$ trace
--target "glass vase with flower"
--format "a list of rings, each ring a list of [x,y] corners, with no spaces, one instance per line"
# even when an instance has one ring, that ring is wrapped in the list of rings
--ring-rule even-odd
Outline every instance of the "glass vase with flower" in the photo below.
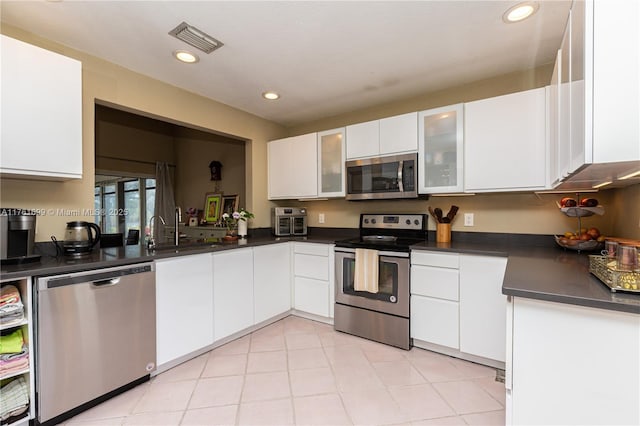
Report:
[[[227,234],[224,238],[228,240],[236,240],[239,238],[245,238],[247,234],[247,220],[255,217],[253,214],[242,208],[231,213],[225,212],[222,216],[222,220],[227,229]]]

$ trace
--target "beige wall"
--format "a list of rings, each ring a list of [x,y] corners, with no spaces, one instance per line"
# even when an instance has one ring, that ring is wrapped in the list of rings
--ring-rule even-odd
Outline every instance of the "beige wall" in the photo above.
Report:
[[[226,137],[180,128],[175,134],[177,162],[176,173],[176,203],[185,210],[190,207],[204,209],[205,193],[216,192],[228,195],[240,195],[238,208],[247,206],[245,191],[245,141],[234,141]],[[210,180],[210,173],[209,164],[213,159],[222,163],[222,180],[215,182]]]
[[[176,156],[174,146],[173,125],[133,115],[109,108],[97,106],[95,118],[95,150],[96,160],[95,164],[96,172],[100,174],[112,175],[155,176],[155,161],[161,161],[176,165]]]
[[[347,227],[358,227],[359,216],[361,212],[374,213],[379,212],[402,213],[428,213],[428,206],[441,208],[446,214],[452,205],[457,205],[460,209],[452,225],[452,231],[539,234],[557,234],[578,230],[578,219],[565,216],[560,212],[556,204],[563,196],[549,194],[513,193],[511,194],[492,194],[451,197],[432,197],[426,200],[380,201],[353,202],[341,200],[299,202],[294,204],[308,209],[310,226]],[[610,214],[602,216],[593,216],[582,219],[582,227],[596,227],[607,235],[613,235],[619,232],[613,225]],[[612,202],[613,191],[604,191],[594,196],[608,209]],[[464,213],[474,213],[474,227],[464,227]],[[318,225],[318,213],[325,213],[325,225]],[[435,221],[430,216],[428,224],[428,230],[435,230]]]
[[[143,112],[148,116],[180,124],[186,123],[193,127],[216,131],[251,141],[247,144],[246,167],[247,209],[257,214],[252,226],[265,227],[270,225],[270,204],[267,200],[266,141],[287,136],[286,128],[261,118],[131,71],[103,60],[46,40],[8,25],[2,25],[1,32],[6,35],[82,61],[83,97],[83,179],[69,182],[44,182],[4,179],[0,182],[1,203],[3,207],[13,207],[47,209],[91,209],[93,205],[94,165],[94,102],[98,100],[139,113]],[[71,218],[58,215],[38,216],[36,241],[46,241],[53,235],[63,239],[65,224]],[[91,216],[83,216],[87,220],[91,220]]]
[[[613,195],[608,212],[611,216],[613,231],[614,235],[633,239],[640,240],[640,184],[636,184],[631,186],[613,191]]]
[[[421,94],[412,98],[406,99],[343,114],[338,116],[330,117],[290,128],[290,136],[340,127],[348,125],[410,112],[418,111],[507,94],[548,85],[553,69],[553,63],[533,70],[512,73],[430,93]]]

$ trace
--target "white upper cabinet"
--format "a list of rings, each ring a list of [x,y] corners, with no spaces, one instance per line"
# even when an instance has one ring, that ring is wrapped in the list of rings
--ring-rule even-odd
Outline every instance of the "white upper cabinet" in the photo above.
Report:
[[[318,177],[318,197],[345,197],[345,160],[346,156],[345,135],[345,128],[340,128],[317,133]]]
[[[347,145],[346,147],[347,159],[362,158],[379,155],[379,120],[372,121],[351,125],[346,127]]]
[[[640,161],[640,78],[640,3],[635,1],[617,0],[587,0],[573,2],[562,45],[560,99],[561,105],[558,117],[560,130],[557,148],[558,163],[562,179],[580,171],[583,165]],[[629,165],[621,165],[620,174],[629,171]],[[614,171],[610,178],[616,178],[618,174]]]
[[[546,88],[540,88],[467,103],[464,107],[464,186],[466,192],[529,190],[545,189],[547,184],[546,98]]]
[[[418,121],[416,112],[405,114],[387,118],[381,119],[379,123],[379,127],[380,137],[379,142],[381,155],[386,155],[409,152],[416,152],[418,148]]]
[[[0,78],[1,116],[0,173],[5,176],[55,180],[82,178],[82,71],[81,62],[0,34],[2,56]]]
[[[572,63],[579,64],[584,60],[584,81],[576,86],[576,90],[585,90],[586,125],[584,129],[593,128],[593,153],[589,155],[590,136],[588,131],[584,132],[585,146],[585,162],[601,163],[640,160],[640,2],[623,0],[597,0],[593,2],[574,2],[572,18],[572,31],[580,32],[580,26],[584,15],[584,35],[576,38],[585,42],[584,53],[580,52],[579,47],[572,45]],[[575,72],[572,64],[573,79],[578,83],[581,73]],[[580,118],[576,118],[576,125],[571,128],[578,126],[582,130]],[[577,39],[572,36],[572,44]],[[589,116],[592,109],[593,117]]]
[[[268,142],[268,196],[269,200],[280,199],[316,198],[318,194],[318,162],[317,133],[302,135]]]
[[[559,48],[552,75],[550,85],[547,92],[548,106],[548,122],[549,158],[548,169],[550,186],[553,187],[558,184],[561,178],[559,169],[558,146],[559,136],[558,138],[559,127],[558,118],[560,107],[559,89],[561,66],[561,56],[562,52]]]
[[[417,113],[413,112],[382,119],[347,126],[346,131],[347,147],[346,145],[347,160],[410,152],[416,152],[418,148],[418,130]]]
[[[423,111],[418,114],[418,121],[419,183],[419,194],[458,192],[463,192],[463,104],[458,104],[450,106]]]

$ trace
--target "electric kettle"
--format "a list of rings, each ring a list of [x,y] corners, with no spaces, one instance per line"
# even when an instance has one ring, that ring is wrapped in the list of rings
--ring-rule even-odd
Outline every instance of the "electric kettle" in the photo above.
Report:
[[[101,234],[99,226],[93,223],[82,221],[73,221],[67,223],[63,245],[64,254],[70,256],[81,256],[90,253],[94,246],[99,242]]]

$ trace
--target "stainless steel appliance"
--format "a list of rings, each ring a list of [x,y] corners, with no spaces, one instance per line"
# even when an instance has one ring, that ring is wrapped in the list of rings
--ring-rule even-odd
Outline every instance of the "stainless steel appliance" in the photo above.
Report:
[[[72,256],[81,256],[90,253],[93,248],[100,240],[101,234],[99,226],[93,223],[82,221],[73,221],[68,223],[65,232],[65,238],[63,242],[63,251],[65,255]]]
[[[154,263],[144,263],[57,276],[37,278],[36,319],[36,373],[35,380],[37,393],[36,416],[39,423],[56,424],[112,396],[148,379],[150,373],[156,369],[155,269]]]
[[[302,208],[288,207],[273,207],[271,217],[272,231],[275,236],[302,236],[307,235],[307,214],[306,209]]]
[[[409,311],[410,299],[410,245],[427,240],[427,216],[423,214],[360,214],[360,237],[336,242],[335,249],[335,259],[336,289],[334,317],[334,329],[405,349],[410,349]],[[378,292],[356,290],[355,282],[357,249],[366,249],[378,251]]]
[[[40,259],[40,255],[34,254],[34,248],[36,221],[36,213],[32,211],[23,209],[2,208],[0,211],[0,260],[7,263],[16,263],[26,261],[34,261]]]
[[[353,200],[408,198],[417,198],[417,154],[404,154],[398,155],[347,161],[346,166],[347,187],[345,199]]]

